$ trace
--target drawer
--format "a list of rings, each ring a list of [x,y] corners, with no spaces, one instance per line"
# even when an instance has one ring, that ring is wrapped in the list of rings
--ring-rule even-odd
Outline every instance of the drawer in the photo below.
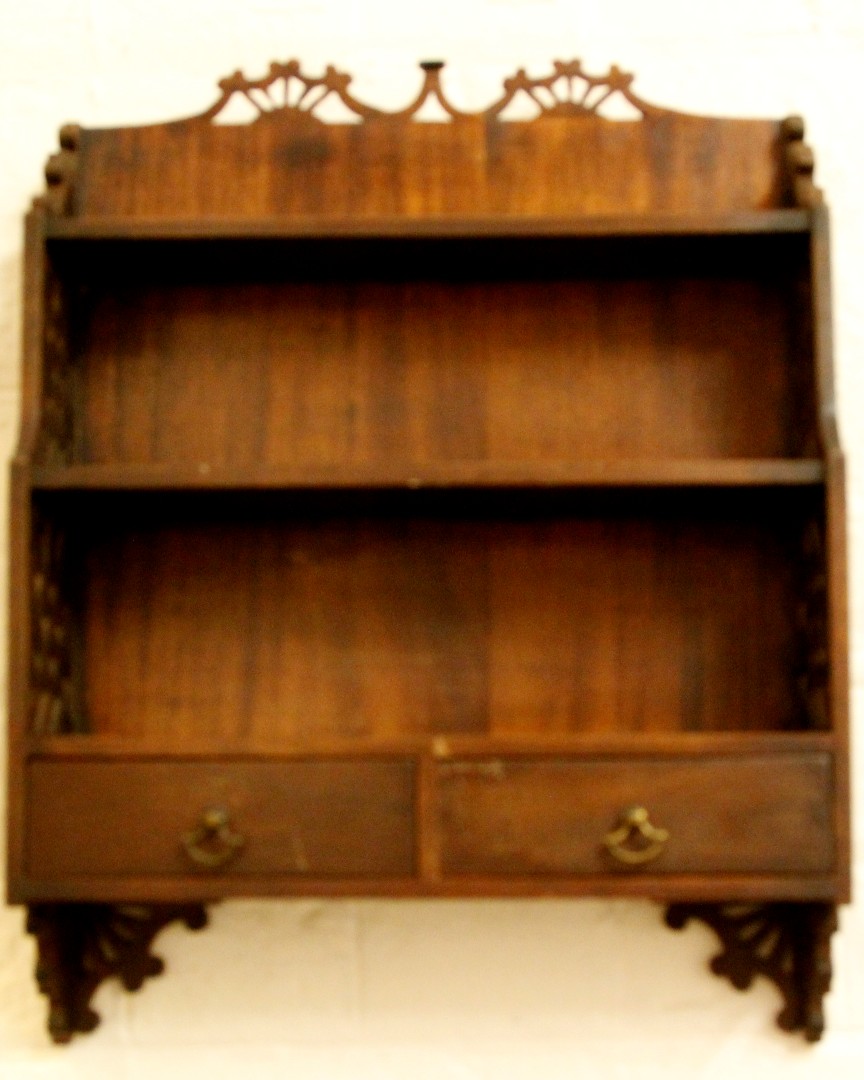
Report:
[[[438,767],[443,873],[450,874],[697,873],[824,873],[834,868],[832,756],[821,751],[745,757],[576,760],[568,759],[508,759],[451,761]],[[638,817],[612,841],[617,857],[604,840],[622,824],[626,810],[640,806],[649,812],[641,834]]]
[[[76,762],[36,761],[29,766],[30,825],[27,840],[28,872],[36,880],[84,876],[221,874],[226,875],[391,876],[414,872],[414,766],[409,760],[338,760],[279,762]]]

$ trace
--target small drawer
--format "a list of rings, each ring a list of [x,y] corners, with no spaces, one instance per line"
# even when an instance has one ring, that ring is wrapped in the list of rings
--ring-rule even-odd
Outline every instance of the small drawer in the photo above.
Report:
[[[408,760],[338,760],[275,762],[33,762],[29,769],[30,826],[27,841],[28,872],[35,881],[91,876],[220,874],[225,875],[387,876],[412,874],[414,867],[414,766]]]
[[[621,759],[516,759],[462,760],[441,764],[439,775],[443,870],[445,874],[478,874],[671,873],[825,873],[835,865],[832,831],[833,773],[830,754],[819,751],[744,757]],[[646,814],[626,815],[635,808],[642,808]]]

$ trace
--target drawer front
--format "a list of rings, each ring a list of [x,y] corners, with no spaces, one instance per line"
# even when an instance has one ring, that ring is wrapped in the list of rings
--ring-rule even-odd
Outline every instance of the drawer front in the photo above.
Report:
[[[700,873],[823,873],[833,869],[833,769],[829,753],[801,753],[741,758],[621,760],[509,759],[442,763],[439,771],[443,870],[444,874]],[[649,812],[641,833],[639,814],[627,827],[626,810],[640,806]]]
[[[251,763],[75,762],[36,761],[29,768],[30,817],[27,848],[28,872],[36,880],[86,876],[219,874],[228,875],[384,876],[412,874],[414,867],[414,767],[410,761],[351,761],[341,760]]]

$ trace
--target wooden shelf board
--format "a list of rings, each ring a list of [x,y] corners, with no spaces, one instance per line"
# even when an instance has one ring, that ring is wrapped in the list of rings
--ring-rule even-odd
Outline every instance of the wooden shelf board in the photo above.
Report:
[[[491,896],[519,898],[583,897],[648,899],[663,903],[686,901],[728,903],[733,896],[736,902],[820,901],[847,902],[835,875],[787,874],[655,874],[615,872],[609,874],[480,876],[451,876],[435,880],[418,875],[393,878],[367,877],[306,877],[296,874],[251,875],[202,873],[186,875],[117,876],[65,878],[59,881],[10,877],[7,903],[76,902],[128,902],[131,895],[140,903],[217,902],[230,898],[291,897],[320,897],[367,898],[371,896],[410,898],[487,898]]]
[[[206,463],[152,464],[117,463],[105,464],[39,465],[31,468],[31,487],[42,490],[149,490],[186,489],[228,490],[331,489],[395,489],[508,487],[529,488],[657,486],[793,486],[822,484],[826,475],[822,459],[741,459],[686,459],[556,462],[496,462],[456,461],[417,465],[394,463],[322,466],[289,465],[275,466],[223,466]]]
[[[538,237],[689,236],[788,233],[810,232],[812,213],[799,209],[772,209],[768,210],[669,214],[631,214],[563,217],[551,216],[429,216],[311,217],[150,219],[50,217],[46,224],[46,238],[57,240],[177,240],[343,238],[369,239]]]
[[[832,732],[800,731],[715,732],[633,732],[610,735],[582,734],[526,737],[519,739],[490,736],[449,736],[382,739],[318,739],[292,745],[245,741],[241,747],[224,739],[184,740],[181,747],[175,739],[153,740],[109,734],[77,734],[30,736],[27,741],[28,758],[133,760],[150,758],[243,760],[263,757],[269,760],[332,757],[424,757],[442,761],[465,757],[574,756],[595,759],[599,757],[705,756],[814,752],[833,752],[837,741]]]

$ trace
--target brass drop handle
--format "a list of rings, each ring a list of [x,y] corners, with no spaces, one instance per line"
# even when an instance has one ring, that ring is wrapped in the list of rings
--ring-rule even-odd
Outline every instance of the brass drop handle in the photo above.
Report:
[[[189,858],[200,866],[213,869],[221,867],[230,861],[244,845],[245,840],[242,835],[231,830],[229,823],[229,814],[226,808],[214,807],[204,811],[196,828],[182,836],[182,845]]]
[[[669,832],[665,829],[657,827],[650,823],[648,810],[641,806],[631,806],[624,810],[620,816],[619,825],[604,837],[605,845],[614,858],[623,863],[630,865],[638,865],[648,863],[659,856],[670,838]]]

